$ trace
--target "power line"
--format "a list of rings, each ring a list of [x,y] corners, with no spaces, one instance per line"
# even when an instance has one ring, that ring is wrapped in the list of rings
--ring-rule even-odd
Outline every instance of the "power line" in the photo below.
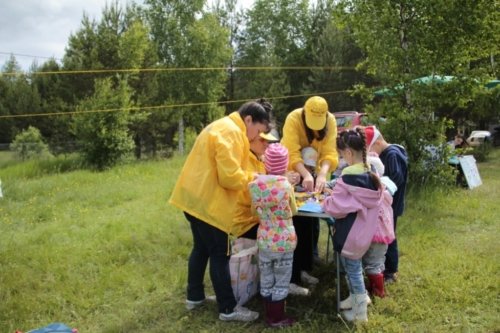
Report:
[[[163,67],[157,68],[147,68],[125,69],[101,69],[79,70],[55,71],[36,71],[29,74],[34,75],[47,75],[90,74],[124,73],[151,72],[166,72],[189,71],[214,71],[218,70],[231,71],[268,70],[355,70],[355,67],[351,66],[266,66],[242,66],[240,67],[175,67],[167,68]],[[20,74],[19,72],[7,72],[0,75],[9,76],[16,76]]]
[[[128,112],[154,110],[170,108],[179,108],[210,105],[215,103],[222,105],[234,103],[244,103],[252,99],[242,99],[238,100],[215,102],[187,103],[188,104],[174,104],[154,106],[146,106],[125,108],[103,109],[91,110],[71,111],[65,112],[43,113],[12,115],[0,115],[0,119],[13,118],[44,117],[49,116],[69,115],[86,114],[109,112],[117,112],[121,111]],[[292,95],[272,97],[264,97],[269,100],[274,100],[290,98],[323,95],[327,95],[350,92],[350,90],[342,90],[338,91]]]
[[[11,55],[24,57],[37,58],[50,59],[61,60],[61,59],[53,57],[41,56],[30,55],[24,54],[15,53],[5,52],[0,51],[0,54],[7,55]]]

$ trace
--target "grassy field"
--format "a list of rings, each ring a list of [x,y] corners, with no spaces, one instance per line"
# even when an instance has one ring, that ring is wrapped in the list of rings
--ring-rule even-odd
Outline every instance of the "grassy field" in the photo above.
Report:
[[[73,169],[71,157],[40,164],[30,162],[14,165],[8,157],[5,162],[0,169],[4,198],[0,200],[0,332],[26,331],[55,322],[63,322],[84,332],[270,332],[261,320],[248,324],[220,322],[217,318],[216,304],[210,304],[199,310],[187,312],[184,308],[187,262],[191,244],[190,230],[181,213],[166,203],[182,162],[180,158],[121,166],[101,173]],[[496,149],[490,161],[479,165],[483,185],[475,190],[428,191],[408,196],[406,214],[399,221],[399,239],[401,252],[400,281],[388,287],[388,297],[377,300],[369,309],[369,323],[356,327],[343,323],[335,314],[335,281],[334,268],[328,265],[317,268],[314,273],[322,281],[310,297],[289,297],[288,311],[298,319],[298,323],[284,332],[346,332],[355,331],[367,332],[500,332],[500,262],[499,258],[500,150]],[[258,299],[254,299],[247,306],[262,313],[262,307]],[[326,228],[321,233],[321,252],[326,251]],[[212,293],[207,273],[207,294]]]

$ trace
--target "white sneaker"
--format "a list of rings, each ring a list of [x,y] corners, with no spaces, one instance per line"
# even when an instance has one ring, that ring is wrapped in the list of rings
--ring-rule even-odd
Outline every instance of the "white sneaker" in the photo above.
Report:
[[[312,276],[305,271],[301,271],[301,278],[302,282],[307,284],[311,284],[313,285],[318,283],[319,281],[319,279],[315,277]]]
[[[301,287],[293,283],[290,283],[289,288],[289,294],[294,295],[306,296],[310,295],[310,293],[309,289]]]
[[[186,299],[185,305],[187,310],[189,310],[190,311],[202,306],[203,305],[205,300],[195,301],[193,301]]]
[[[219,315],[219,319],[223,321],[235,321],[248,322],[253,321],[257,319],[259,315],[258,312],[252,311],[244,307],[240,306],[236,306],[233,311],[233,312],[229,314],[221,313]]]
[[[352,309],[353,303],[353,297],[351,293],[346,299],[340,302],[340,310],[345,310]],[[368,294],[367,292],[366,294],[366,299],[367,305],[370,305],[372,303],[371,299]]]
[[[186,299],[186,309],[190,311],[202,306],[206,301],[215,302],[216,302],[216,296],[214,295],[209,295],[211,296],[207,296],[204,300],[197,301],[193,301]]]

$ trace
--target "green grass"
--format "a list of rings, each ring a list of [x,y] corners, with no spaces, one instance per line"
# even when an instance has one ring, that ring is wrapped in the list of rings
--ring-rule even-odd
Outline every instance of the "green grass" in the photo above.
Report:
[[[75,161],[8,163],[0,169],[4,198],[0,200],[0,332],[24,331],[59,321],[78,328],[80,332],[269,332],[262,320],[249,324],[219,322],[215,304],[210,304],[199,310],[188,312],[184,309],[187,261],[191,245],[191,235],[188,225],[180,212],[166,203],[182,162],[181,158],[166,161],[152,161],[121,166],[101,173],[75,169]],[[288,311],[298,319],[298,324],[284,332],[329,332],[333,331],[390,332],[500,332],[499,270],[499,247],[500,153],[498,149],[493,151],[489,162],[478,165],[484,185],[471,191],[463,189],[423,191],[409,195],[406,213],[399,221],[399,240],[402,253],[399,282],[388,287],[389,297],[375,300],[375,304],[369,308],[369,323],[355,328],[342,322],[335,316],[335,278],[333,266],[318,267],[314,274],[320,277],[321,283],[309,298],[289,297]],[[262,307],[258,299],[253,299],[248,306],[262,313]],[[321,243],[323,254],[326,248],[326,230],[322,225]],[[206,281],[207,293],[213,293],[207,273]]]

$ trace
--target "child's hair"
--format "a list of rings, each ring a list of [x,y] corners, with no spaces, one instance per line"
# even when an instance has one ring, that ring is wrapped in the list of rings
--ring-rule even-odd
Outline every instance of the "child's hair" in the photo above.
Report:
[[[358,152],[362,152],[363,163],[370,175],[377,188],[381,188],[382,186],[379,177],[373,172],[371,170],[367,162],[367,151],[365,133],[363,128],[357,126],[357,128],[350,130],[343,131],[337,138],[337,150],[345,150],[348,148]]]

